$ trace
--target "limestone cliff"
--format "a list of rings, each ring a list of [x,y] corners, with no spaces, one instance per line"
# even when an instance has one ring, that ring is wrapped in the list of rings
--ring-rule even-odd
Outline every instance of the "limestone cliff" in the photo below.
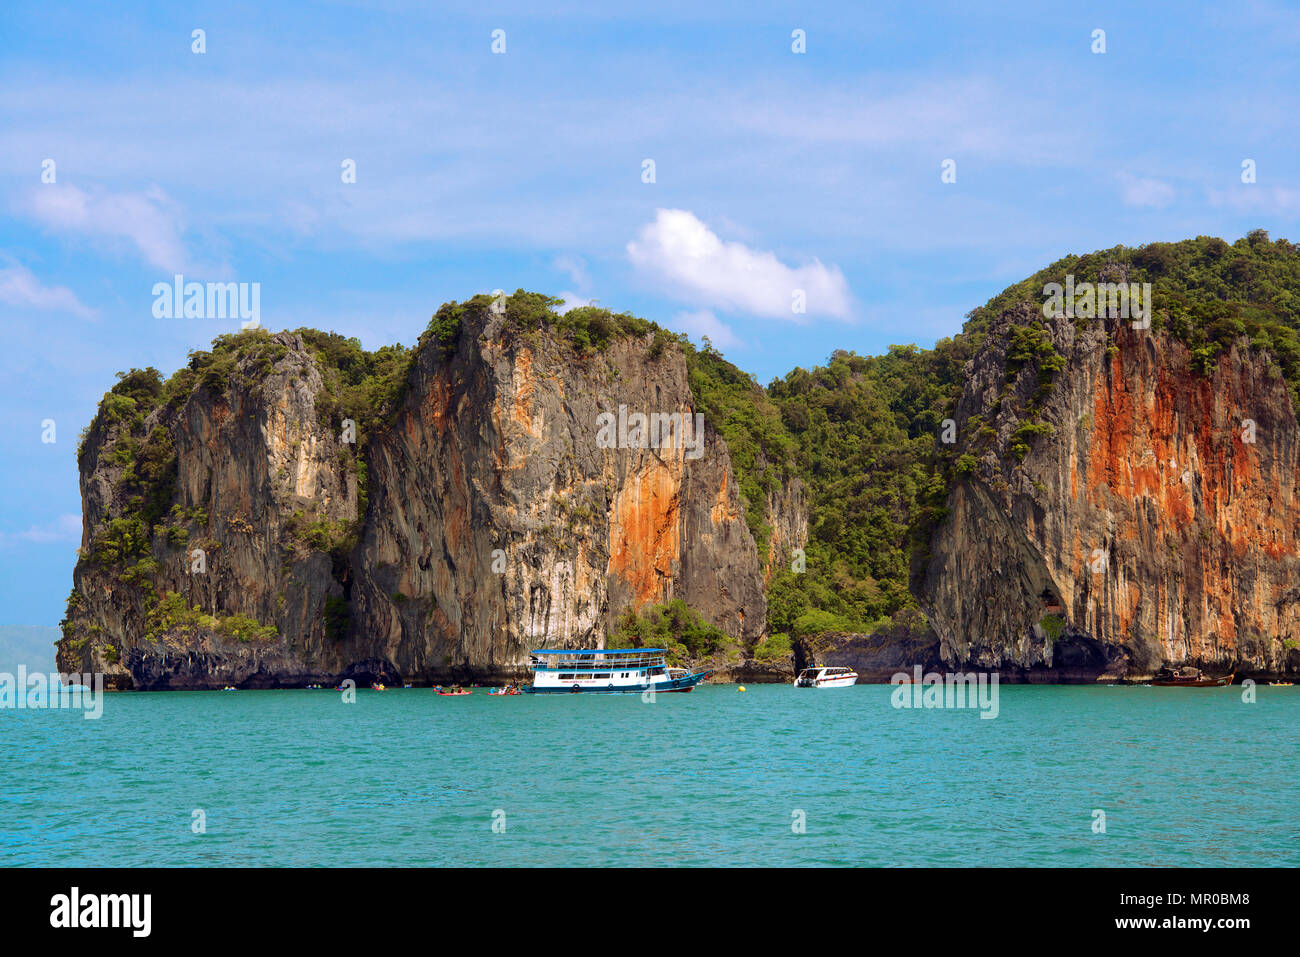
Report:
[[[391,346],[367,354],[356,341],[311,330],[225,336],[165,382],[156,370],[132,370],[106,396],[79,449],[85,528],[57,661],[64,671],[104,670],[119,688],[303,685],[346,677],[421,682],[524,677],[528,648],[601,645],[615,630],[638,639],[681,636],[679,652],[739,680],[780,679],[796,664],[850,664],[877,681],[915,664],[999,669],[1005,680],[1084,681],[1145,677],[1165,663],[1263,678],[1300,672],[1300,431],[1294,410],[1300,394],[1300,248],[1256,232],[1231,245],[1211,237],[1065,258],[975,309],[965,332],[928,350],[896,346],[877,358],[837,350],[824,368],[794,370],[765,389],[718,354],[630,315],[585,306],[558,315],[555,300],[533,293],[442,306],[414,350]],[[1044,318],[1040,291],[1083,277],[1152,291],[1142,329],[1124,319]]]
[[[919,594],[949,664],[1004,669],[1034,681],[1147,676],[1164,662],[1264,676],[1300,666],[1295,640],[1300,634],[1300,460],[1300,434],[1286,384],[1273,363],[1243,338],[1222,353],[1205,376],[1195,369],[1188,347],[1165,333],[1119,320],[1038,320],[1027,306],[1001,317],[970,364],[956,414],[961,436],[958,479],[948,498],[948,518],[937,530]],[[1065,360],[1051,363],[1009,357],[1014,328],[1041,324],[1051,343],[1038,354]]]
[[[766,631],[762,560],[744,518],[726,446],[709,423],[694,437],[695,405],[681,348],[650,334],[613,337],[603,349],[576,350],[546,328],[523,328],[490,308],[469,309],[451,346],[435,341],[413,352],[393,413],[350,438],[310,347],[294,332],[267,336],[196,373],[201,379],[107,396],[80,452],[85,531],[58,659],[63,670],[103,670],[116,687],[150,688],[299,685],[350,676],[419,682],[523,676],[529,648],[600,645],[620,612],[680,597],[732,639],[737,662]],[[600,415],[677,414],[686,434],[671,442],[599,442]],[[786,538],[806,526],[806,518],[780,517]]]
[[[621,610],[681,598],[732,637],[751,644],[763,631],[766,611],[758,554],[743,519],[726,447],[706,423],[698,456],[678,443],[672,448],[602,448],[597,440],[599,416],[656,412],[695,419],[682,353],[671,349],[650,360],[647,341],[629,337],[576,364],[548,335],[518,335],[496,316],[461,339],[458,351],[444,363],[426,351],[418,360],[408,401],[392,428],[376,436],[370,450],[371,505],[358,553],[356,624],[366,655],[391,659],[404,674],[434,674],[462,663],[478,670],[515,672],[533,647],[572,647],[599,644]]]

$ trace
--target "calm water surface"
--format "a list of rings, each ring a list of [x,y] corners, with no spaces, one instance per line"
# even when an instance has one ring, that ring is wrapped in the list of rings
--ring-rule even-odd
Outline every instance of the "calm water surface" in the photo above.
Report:
[[[635,696],[438,697],[429,689],[360,691],[350,706],[335,691],[189,692],[110,695],[97,722],[72,711],[0,711],[0,865],[134,865],[858,865],[901,866],[1300,865],[1300,689],[1259,687],[1255,704],[1243,704],[1240,689],[1003,686],[996,720],[981,720],[978,711],[893,709],[888,685],[814,691],[780,686],[705,685],[688,695],[660,695],[652,705]],[[1105,810],[1107,834],[1093,834],[1093,809]],[[195,808],[206,812],[206,834],[190,830]],[[806,833],[793,833],[796,810],[806,816]],[[505,833],[491,830],[496,811],[504,812]]]

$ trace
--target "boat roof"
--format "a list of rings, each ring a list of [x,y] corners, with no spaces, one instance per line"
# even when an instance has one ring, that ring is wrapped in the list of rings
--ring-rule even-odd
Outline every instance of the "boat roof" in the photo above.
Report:
[[[666,653],[667,649],[661,648],[630,648],[626,649],[540,649],[532,650],[529,654],[538,655],[557,655],[576,656],[622,654],[639,653]]]

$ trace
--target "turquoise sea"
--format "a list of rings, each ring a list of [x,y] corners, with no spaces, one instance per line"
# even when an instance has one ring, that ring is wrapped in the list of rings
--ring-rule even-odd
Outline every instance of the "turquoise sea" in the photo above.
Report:
[[[688,695],[661,695],[651,704],[637,696],[437,697],[430,689],[360,691],[351,705],[331,690],[109,694],[101,720],[85,720],[79,711],[0,710],[0,865],[75,866],[642,865],[1102,866],[1300,865],[1300,688],[1258,688],[1256,703],[1243,704],[1241,690],[1003,685],[994,721],[973,710],[894,709],[889,685],[811,691],[776,685],[705,685]],[[1105,811],[1106,834],[1094,833],[1094,810]],[[194,834],[195,811],[202,811],[206,832]]]

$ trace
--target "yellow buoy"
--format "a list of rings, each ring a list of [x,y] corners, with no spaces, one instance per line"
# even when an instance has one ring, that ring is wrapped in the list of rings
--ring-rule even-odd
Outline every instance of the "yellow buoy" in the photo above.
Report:
[[[738,688],[739,692],[744,692],[747,690],[746,689],[743,685]]]

